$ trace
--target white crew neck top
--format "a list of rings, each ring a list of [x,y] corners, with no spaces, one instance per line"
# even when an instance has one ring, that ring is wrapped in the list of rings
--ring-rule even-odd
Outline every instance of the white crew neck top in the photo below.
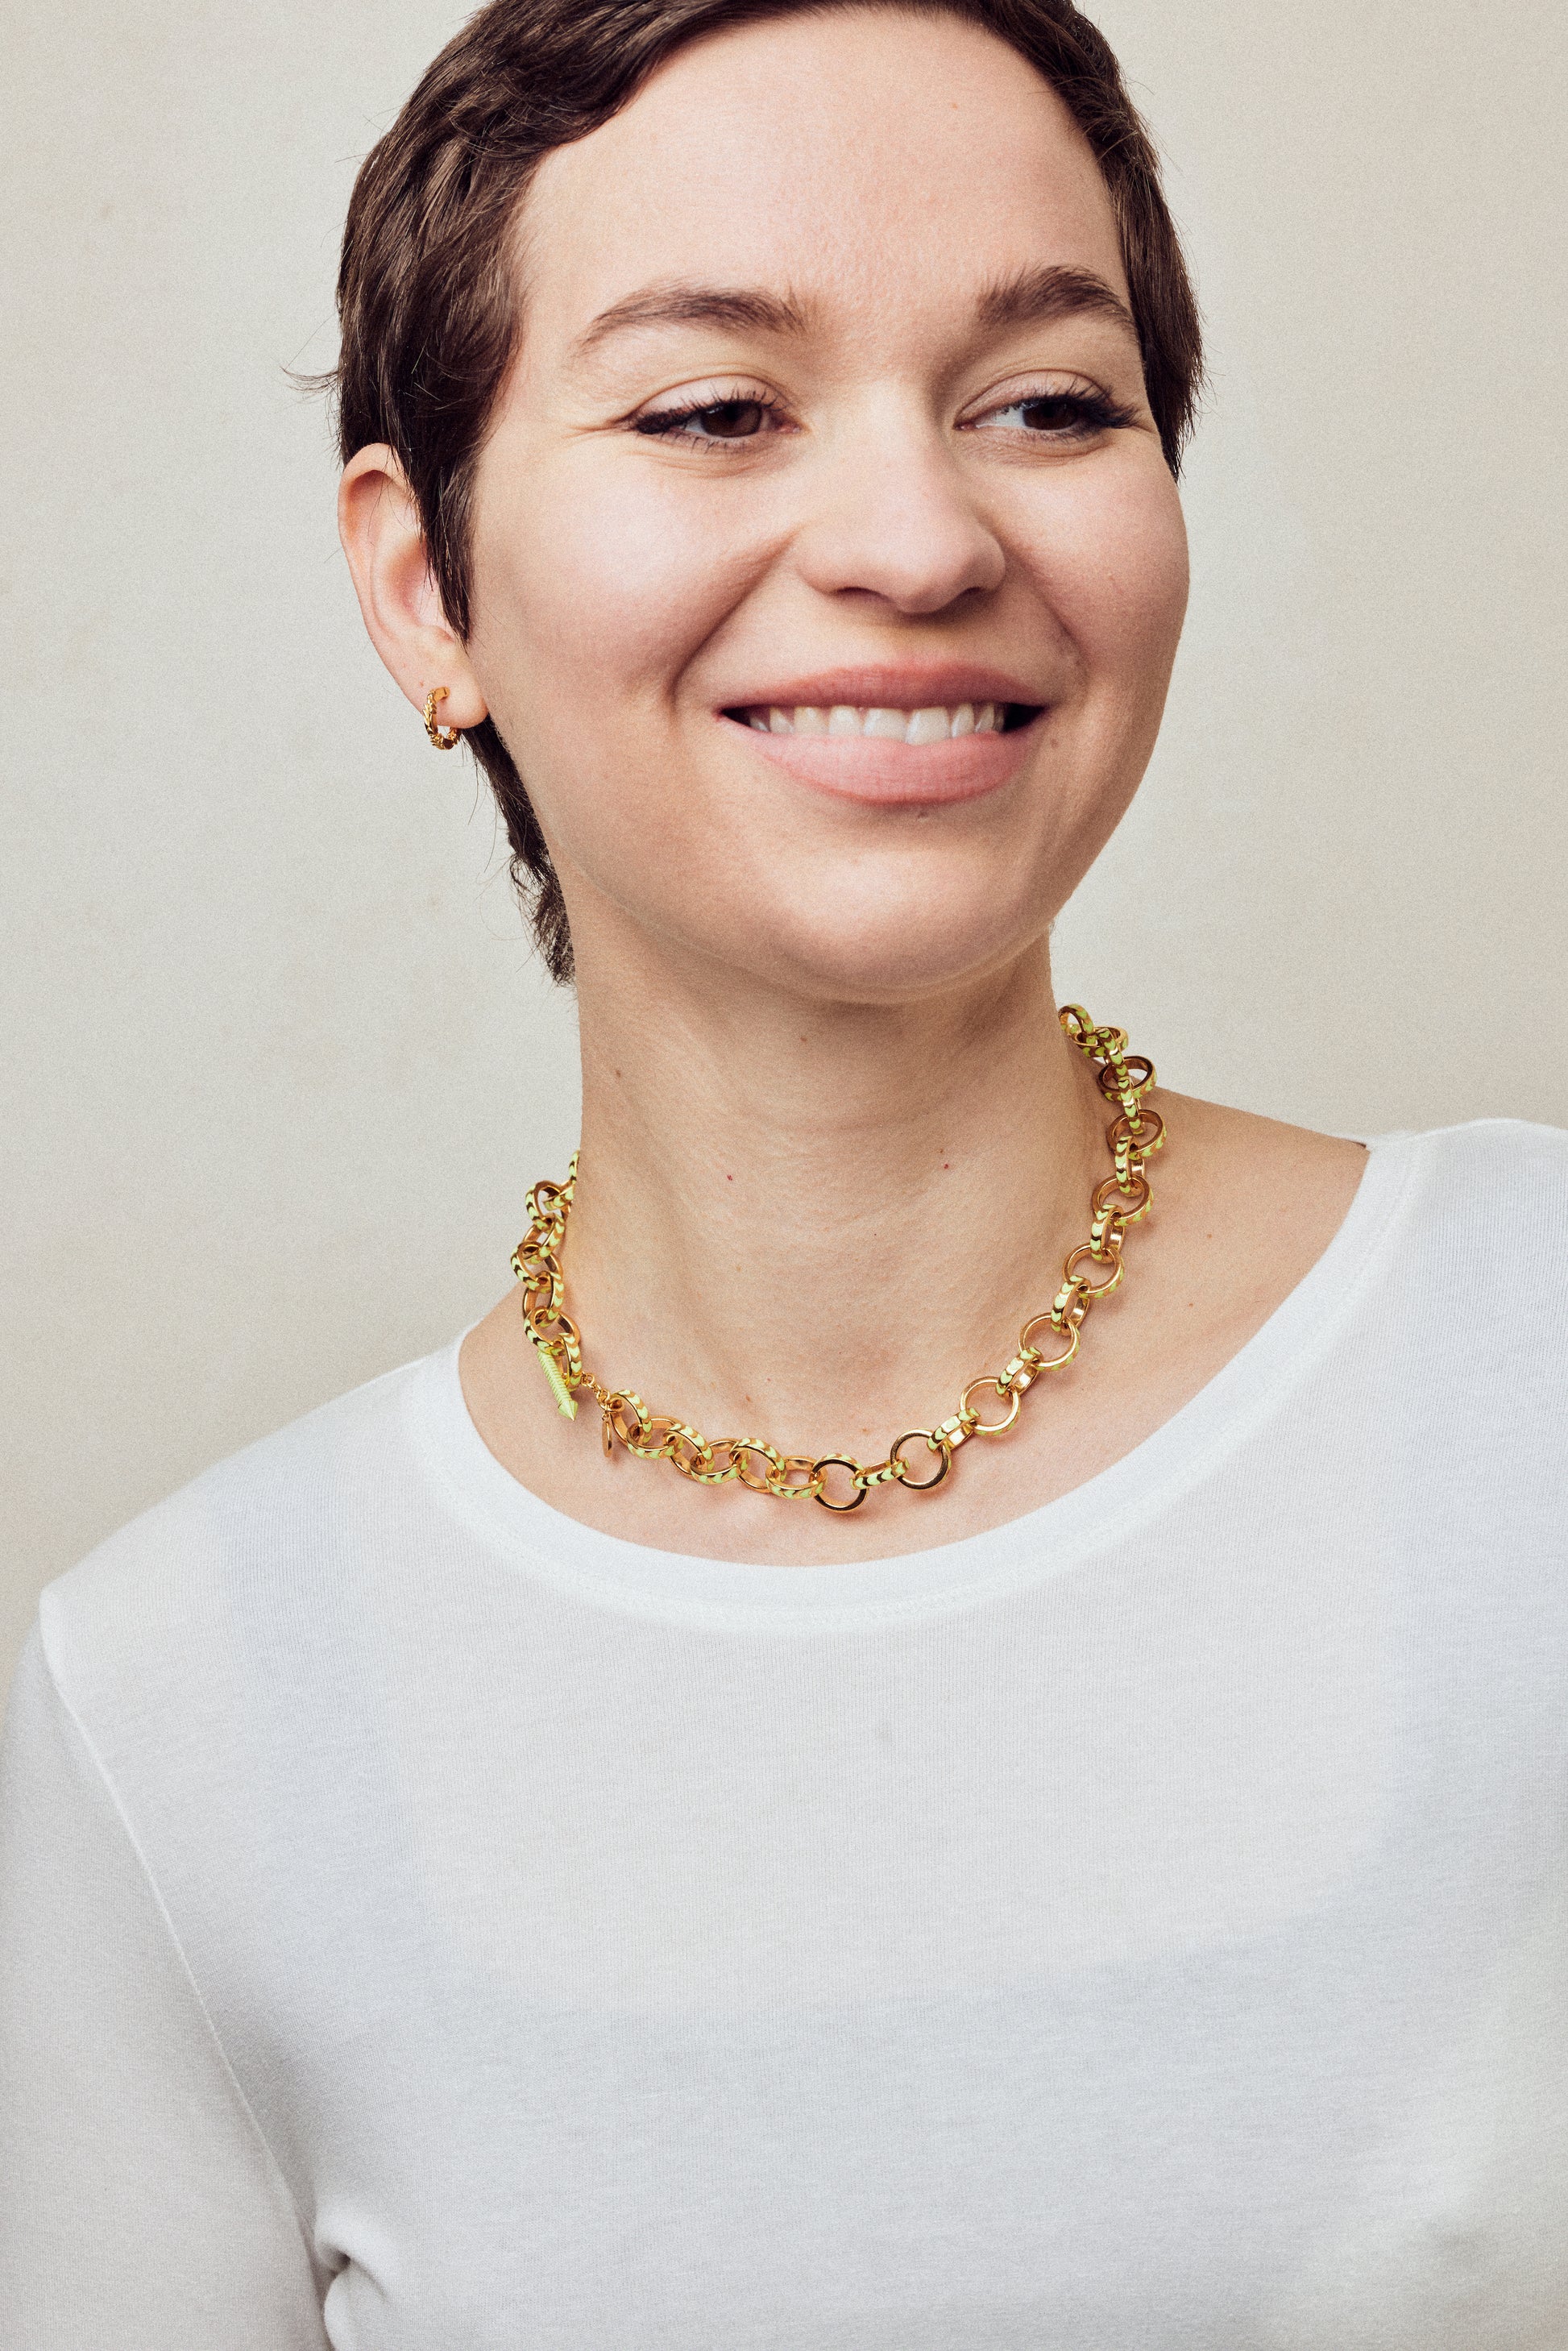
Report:
[[[221,1464],[47,1587],[11,1693],[0,1771],[0,2343],[21,2351],[1568,2351],[1568,1134],[1502,1120],[1375,1142],[1349,1216],[1317,1265],[1230,1364],[1161,1429],[1093,1481],[997,1531],[886,1561],[786,1569],[681,1557],[601,1536],[545,1506],[489,1455],[463,1406],[453,1342]]]

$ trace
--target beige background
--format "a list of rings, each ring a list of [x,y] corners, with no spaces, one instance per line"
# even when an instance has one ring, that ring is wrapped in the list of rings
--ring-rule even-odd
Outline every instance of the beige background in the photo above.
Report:
[[[327,426],[282,371],[329,363],[335,244],[356,162],[461,15],[438,0],[105,5],[10,0],[4,203],[6,392],[4,582],[5,1272],[0,1681],[45,1582],[123,1519],[254,1435],[450,1335],[503,1289],[526,1181],[565,1164],[576,1116],[572,1011],[532,967],[472,768],[434,758],[363,640],[334,534]],[[1102,0],[1097,10],[1162,141],[1210,324],[1214,385],[1188,486],[1197,587],[1167,728],[1141,802],[1059,927],[1059,982],[1149,1045],[1168,1082],[1345,1131],[1513,1113],[1568,1124],[1563,684],[1568,14],[1558,0]],[[1500,1235],[1500,1278],[1520,1271],[1531,1236]]]

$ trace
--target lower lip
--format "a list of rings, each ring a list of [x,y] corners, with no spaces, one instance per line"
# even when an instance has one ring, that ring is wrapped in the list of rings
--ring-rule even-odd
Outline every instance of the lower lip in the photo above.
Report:
[[[979,732],[940,742],[914,746],[873,737],[830,737],[767,733],[725,716],[722,723],[734,728],[756,751],[797,781],[831,797],[862,805],[935,807],[956,804],[992,794],[1014,779],[1026,762],[1043,712],[1024,726],[1004,732]]]

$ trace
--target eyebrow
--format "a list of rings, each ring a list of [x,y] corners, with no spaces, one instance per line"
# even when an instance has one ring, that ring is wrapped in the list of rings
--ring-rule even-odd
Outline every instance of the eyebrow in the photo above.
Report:
[[[706,325],[734,330],[795,336],[806,331],[808,320],[800,303],[759,288],[711,287],[674,281],[640,289],[599,312],[577,340],[574,351],[579,359],[618,332],[649,326]],[[1063,264],[1023,268],[986,288],[976,304],[980,325],[994,331],[1073,315],[1100,316],[1115,322],[1138,341],[1137,326],[1128,308],[1106,280],[1094,271]]]
[[[705,324],[732,329],[794,335],[805,331],[805,315],[794,301],[754,288],[724,288],[681,283],[649,287],[623,298],[597,315],[576,341],[576,355],[583,356],[616,332],[646,326]]]
[[[1044,322],[1075,314],[1104,317],[1120,326],[1137,341],[1137,329],[1130,310],[1108,282],[1094,271],[1072,266],[1048,265],[1021,270],[995,283],[981,295],[977,309],[981,325],[993,329]]]

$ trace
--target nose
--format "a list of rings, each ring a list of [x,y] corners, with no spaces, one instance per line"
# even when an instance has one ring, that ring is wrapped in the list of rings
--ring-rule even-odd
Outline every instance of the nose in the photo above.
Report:
[[[963,597],[993,591],[1007,569],[1003,547],[977,507],[961,466],[945,446],[940,430],[922,417],[891,421],[885,413],[858,432],[846,432],[813,485],[815,507],[794,538],[794,559],[804,580],[824,595],[874,597],[898,612],[914,615],[941,612]]]

